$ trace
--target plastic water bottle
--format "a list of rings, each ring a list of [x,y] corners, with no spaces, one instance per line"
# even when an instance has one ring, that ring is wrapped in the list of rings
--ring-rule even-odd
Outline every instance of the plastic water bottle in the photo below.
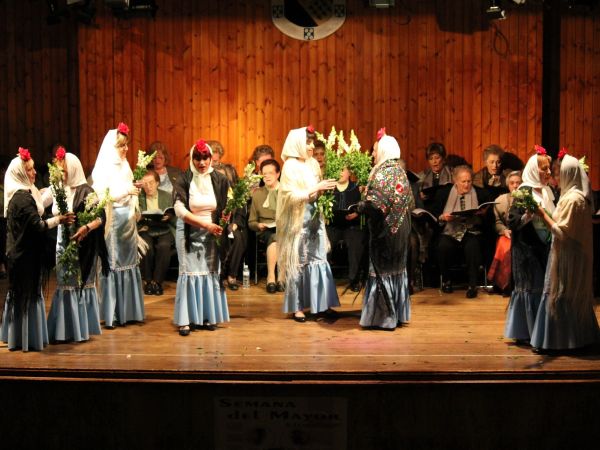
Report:
[[[243,264],[242,281],[242,288],[246,289],[250,287],[250,272],[247,264]]]

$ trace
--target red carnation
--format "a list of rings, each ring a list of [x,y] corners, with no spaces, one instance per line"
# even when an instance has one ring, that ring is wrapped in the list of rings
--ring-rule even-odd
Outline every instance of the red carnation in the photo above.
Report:
[[[568,154],[568,152],[566,148],[564,147],[559,151],[558,155],[558,159],[560,160],[564,158],[564,156]]]
[[[122,134],[127,135],[129,134],[129,128],[125,123],[121,122],[118,124],[117,131]]]
[[[312,134],[315,132],[314,126],[311,124],[312,125],[308,125],[306,128],[307,133]]]
[[[535,151],[537,154],[538,155],[547,155],[546,149],[543,147],[539,145],[535,144],[534,147]]]
[[[24,161],[29,161],[31,158],[30,152],[29,150],[25,148],[19,147],[18,151],[19,155],[23,162]]]
[[[383,127],[378,130],[376,140],[379,141],[380,141],[382,137],[386,135],[386,129],[387,128]]]
[[[56,153],[56,159],[59,160],[64,160],[65,158],[66,152],[65,148],[61,146],[57,148]]]
[[[206,142],[202,139],[198,139],[195,145],[196,150],[199,152],[208,151]]]

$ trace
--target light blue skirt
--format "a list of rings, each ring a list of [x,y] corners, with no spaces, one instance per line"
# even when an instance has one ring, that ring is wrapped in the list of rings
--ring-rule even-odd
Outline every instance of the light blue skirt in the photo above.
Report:
[[[506,316],[504,335],[507,339],[530,340],[533,331],[541,300],[541,292],[534,292],[516,289],[512,292]]]
[[[190,253],[185,250],[184,222],[178,218],[176,230],[176,245],[179,261],[179,274],[177,282],[174,313],[174,322],[176,326],[196,325],[200,326],[206,323],[215,324],[229,321],[229,314],[225,289],[219,282],[219,276],[220,264],[217,245],[214,236],[203,229],[191,227],[190,234]]]
[[[113,218],[110,230],[106,239],[110,268],[108,276],[100,275],[101,320],[104,320],[106,326],[113,326],[114,321],[122,325],[130,321],[143,321],[145,316],[143,292],[141,275],[139,269],[138,243],[135,216],[131,216],[129,207],[115,207],[113,209]]]
[[[42,350],[49,342],[44,301],[43,295],[40,293],[38,299],[30,303],[27,311],[23,314],[15,308],[13,317],[9,320],[7,307],[5,307],[0,333],[2,341],[8,344],[9,350],[15,350],[20,349],[25,352],[32,350]]]
[[[96,272],[92,270],[82,290],[79,288],[76,277],[65,279],[64,270],[58,263],[57,259],[56,273],[57,277],[57,287],[53,297],[48,317],[48,329],[50,342],[61,341],[73,341],[77,342],[89,340],[90,335],[101,334],[98,299],[95,284]],[[58,226],[57,255],[63,250],[62,235],[62,224]]]
[[[370,275],[366,285],[360,322],[360,325],[364,327],[375,327],[389,329],[393,329],[402,324],[410,321],[411,315],[411,304],[408,283],[408,278],[405,270],[401,273],[380,276],[390,298],[390,305],[383,304],[383,298],[377,296],[377,286],[376,277],[372,274]]]
[[[558,301],[553,315],[549,313],[548,294],[544,294],[542,298],[533,330],[531,340],[531,346],[535,348],[554,350],[561,350],[581,348],[599,341],[600,336],[600,332],[596,316],[592,307],[583,317],[579,318],[565,302]]]
[[[300,262],[299,275],[293,280],[286,280],[286,287],[284,298],[283,312],[290,313],[310,308],[311,313],[315,314],[340,305],[335,282],[327,258],[326,249],[327,237],[324,224],[319,217],[312,218],[315,206],[308,202],[305,208],[302,235],[299,246]]]

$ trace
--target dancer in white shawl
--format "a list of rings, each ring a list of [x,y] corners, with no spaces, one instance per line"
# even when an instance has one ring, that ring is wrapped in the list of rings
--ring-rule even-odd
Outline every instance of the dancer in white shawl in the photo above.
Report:
[[[282,278],[286,284],[283,311],[287,313],[293,313],[294,320],[303,323],[306,319],[303,309],[310,308],[312,314],[329,311],[331,307],[340,305],[331,269],[327,260],[327,239],[324,222],[320,215],[314,215],[318,193],[335,188],[336,179],[318,181],[314,172],[308,164],[308,149],[314,148],[314,135],[305,127],[289,131],[282,152],[283,166],[277,202],[276,224],[279,253],[278,266]]]
[[[51,195],[47,196],[48,201],[46,206],[34,183],[36,174],[33,161],[27,149],[19,148],[19,155],[11,161],[5,176],[4,206],[7,219],[7,248],[8,292],[3,310],[0,334],[2,341],[7,343],[9,350],[21,349],[25,352],[31,350],[42,350],[48,343],[48,333],[46,321],[44,299],[42,291],[53,263],[54,250],[51,255],[44,251],[48,247],[46,231],[55,227],[60,223],[73,223],[73,215],[62,215],[45,220],[41,218],[45,207],[51,203]]]
[[[537,351],[576,349],[596,343],[599,338],[599,327],[594,311],[595,304],[592,287],[593,268],[592,223],[592,208],[588,177],[576,158],[566,154],[560,168],[560,189],[561,195],[555,211],[550,216],[547,211],[540,207],[536,214],[542,218],[552,232],[552,243],[545,276],[544,291],[532,334],[531,345]]]
[[[550,245],[550,231],[542,219],[513,203],[509,211],[508,225],[512,232],[511,241],[511,249],[512,271],[514,285],[507,312],[504,335],[508,338],[515,339],[518,344],[528,344],[532,333],[541,299],[544,281],[544,274],[546,267]],[[548,183],[550,176],[550,159],[542,148],[538,147],[539,154],[535,154],[529,158],[522,175],[523,182],[518,189],[524,191],[529,191],[537,203],[551,214],[554,209],[553,201],[554,197]]]
[[[108,252],[110,271],[108,275],[100,277],[101,316],[107,329],[113,329],[115,323],[123,325],[131,321],[143,321],[145,316],[142,281],[139,268],[138,239],[136,224],[136,209],[139,191],[133,184],[133,175],[126,158],[129,129],[126,124],[120,123],[117,129],[112,129],[108,131],[101,146],[92,174],[94,189],[101,199],[108,188],[112,203],[107,204],[106,210],[105,239]]]
[[[73,237],[79,241],[76,264],[81,279],[75,274],[67,276],[64,269],[61,265],[58,257],[65,249],[69,243],[64,241],[63,225],[59,225],[57,233],[57,263],[56,267],[57,284],[48,317],[49,342],[66,341],[80,342],[88,340],[91,335],[101,335],[98,297],[95,283],[97,255],[101,256],[105,273],[108,273],[108,262],[101,218],[97,218],[86,225],[76,224],[78,228]],[[63,182],[68,210],[77,213],[84,211],[86,198],[94,191],[87,183],[81,163],[77,156],[71,153],[67,153],[63,147],[57,147],[55,163],[63,169]],[[56,198],[52,209],[54,216],[59,214]]]

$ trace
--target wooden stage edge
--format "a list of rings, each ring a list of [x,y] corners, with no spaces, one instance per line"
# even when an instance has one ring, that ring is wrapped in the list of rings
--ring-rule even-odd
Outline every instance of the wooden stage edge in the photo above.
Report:
[[[164,296],[146,296],[146,322],[108,330],[84,343],[51,344],[42,352],[9,352],[5,344],[0,345],[0,380],[75,382],[141,383],[258,384],[447,384],[458,383],[477,384],[500,383],[600,383],[600,348],[596,347],[583,352],[561,355],[539,355],[502,337],[507,298],[482,292],[476,300],[465,299],[462,289],[442,296],[437,289],[427,289],[412,296],[412,318],[409,324],[394,331],[364,330],[358,325],[361,296],[354,301],[354,294],[346,293],[341,299],[338,318],[311,317],[303,324],[296,323],[281,312],[282,294],[266,294],[263,283],[245,290],[228,291],[231,321],[220,325],[216,331],[196,331],[185,337],[179,336],[172,320],[175,283],[167,282]]]

